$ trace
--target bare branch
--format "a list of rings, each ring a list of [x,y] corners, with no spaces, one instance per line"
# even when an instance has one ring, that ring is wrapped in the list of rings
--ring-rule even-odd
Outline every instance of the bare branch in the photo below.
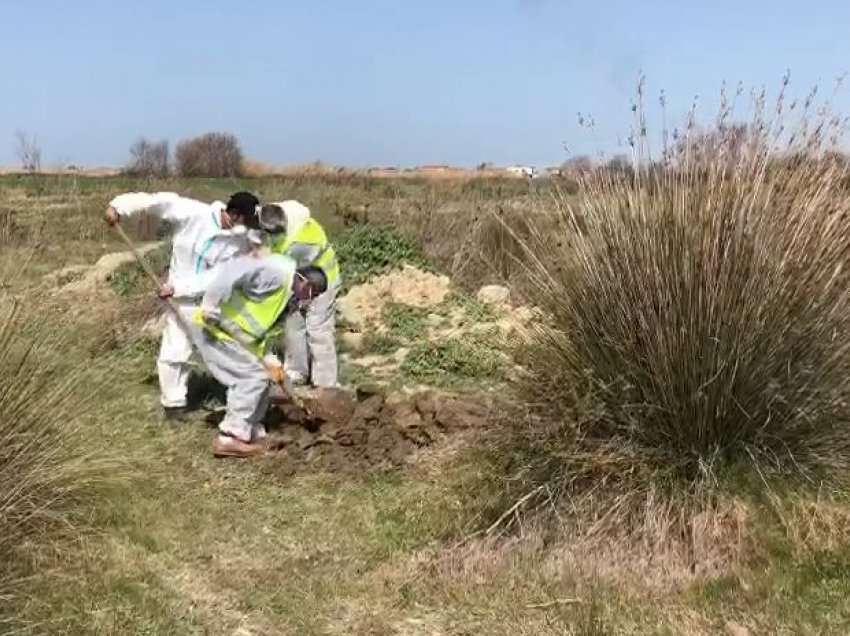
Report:
[[[182,141],[177,145],[176,154],[176,171],[181,176],[228,177],[241,176],[243,168],[243,156],[239,142],[235,135],[228,133],[217,133],[213,132],[191,139]]]
[[[39,172],[41,167],[41,149],[35,135],[31,135],[23,130],[18,130],[15,134],[15,152],[20,162],[23,169],[28,172]]]
[[[141,138],[131,146],[130,151],[131,159],[125,171],[129,174],[148,177],[166,177],[169,173],[169,145],[167,140],[162,140],[158,142],[152,142],[144,138]]]

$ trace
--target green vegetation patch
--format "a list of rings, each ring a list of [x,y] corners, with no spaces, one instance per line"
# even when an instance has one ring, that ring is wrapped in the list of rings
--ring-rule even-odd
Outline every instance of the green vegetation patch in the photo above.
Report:
[[[109,281],[112,289],[115,294],[122,297],[134,296],[143,292],[152,292],[153,283],[148,277],[141,265],[134,262],[121,267],[111,274]],[[171,247],[170,243],[145,254],[144,259],[154,272],[163,272],[170,262]]]
[[[391,335],[404,340],[416,340],[423,337],[426,327],[426,318],[429,312],[428,308],[420,308],[400,303],[387,303],[382,312],[382,321]]]
[[[361,225],[355,227],[342,235],[335,245],[342,269],[345,285],[350,287],[364,282],[372,277],[401,267],[406,264],[424,269],[429,269],[427,261],[418,248],[410,241],[391,228],[382,226]]]
[[[468,319],[474,323],[491,322],[497,319],[497,312],[492,306],[479,301],[474,297],[460,290],[454,290],[448,296],[435,310],[435,312],[444,315],[449,315],[454,308],[460,308]]]
[[[362,348],[365,353],[381,355],[386,355],[392,353],[401,347],[403,343],[397,338],[391,335],[383,333],[370,332],[364,336]]]
[[[491,334],[467,334],[462,338],[449,338],[441,342],[422,342],[413,347],[402,363],[400,370],[407,379],[439,386],[451,385],[468,381],[488,379],[497,380],[504,376],[505,359],[496,347]]]

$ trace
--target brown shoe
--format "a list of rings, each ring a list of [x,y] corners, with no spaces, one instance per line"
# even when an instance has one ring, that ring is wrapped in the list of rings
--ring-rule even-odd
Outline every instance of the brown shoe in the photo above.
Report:
[[[218,435],[215,439],[213,445],[213,453],[214,457],[221,458],[227,457],[242,458],[255,456],[263,454],[269,446],[264,439],[250,443],[244,442],[233,437],[222,435]]]

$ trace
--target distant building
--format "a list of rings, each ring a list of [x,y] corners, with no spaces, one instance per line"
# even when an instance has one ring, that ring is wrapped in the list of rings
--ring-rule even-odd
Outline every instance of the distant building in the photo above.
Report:
[[[367,170],[367,173],[372,176],[379,177],[390,177],[399,175],[400,171],[398,167],[394,166],[386,166],[384,167],[372,167]]]
[[[510,166],[505,169],[508,173],[518,176],[522,176],[532,178],[536,175],[536,169],[531,166],[526,166],[516,165],[514,166]]]

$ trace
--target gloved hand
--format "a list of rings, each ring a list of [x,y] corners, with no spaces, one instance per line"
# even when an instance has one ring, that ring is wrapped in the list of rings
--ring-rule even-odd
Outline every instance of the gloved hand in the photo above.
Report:
[[[173,286],[167,283],[165,283],[160,286],[158,293],[159,298],[164,299],[173,298],[175,291]]]
[[[106,222],[111,226],[114,226],[120,224],[120,215],[114,207],[110,206],[106,209],[105,218]]]
[[[202,306],[200,308],[204,321],[209,324],[214,325],[218,324],[221,318],[221,313],[219,308],[215,307]]]
[[[264,364],[273,382],[282,386],[285,378],[284,366],[276,355],[272,354],[267,354],[263,359]]]

